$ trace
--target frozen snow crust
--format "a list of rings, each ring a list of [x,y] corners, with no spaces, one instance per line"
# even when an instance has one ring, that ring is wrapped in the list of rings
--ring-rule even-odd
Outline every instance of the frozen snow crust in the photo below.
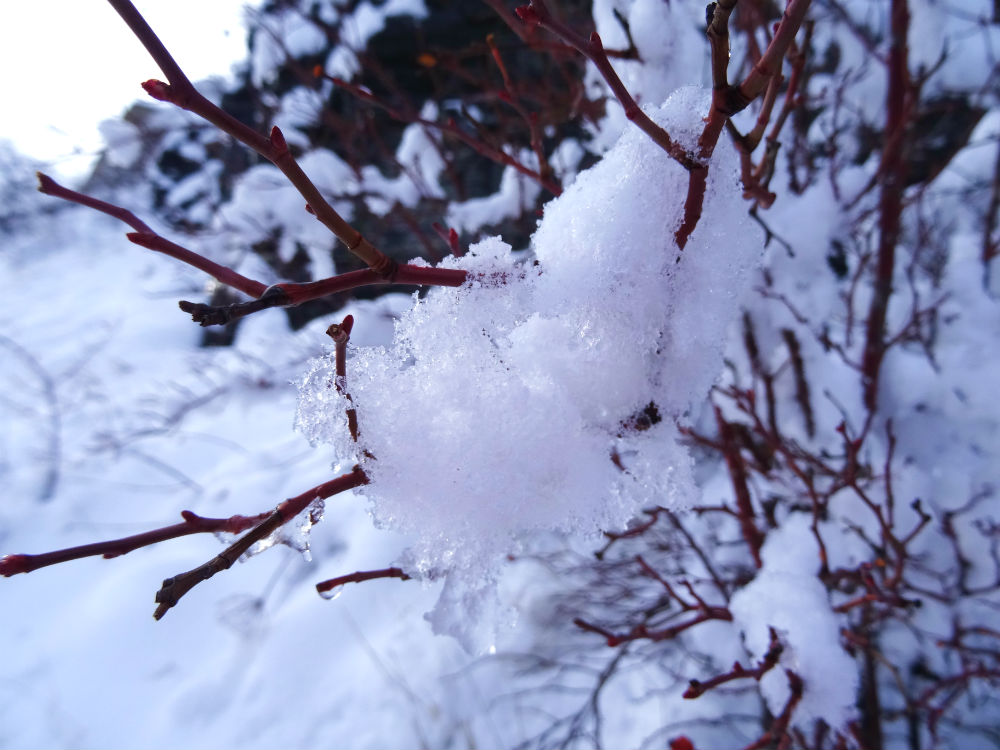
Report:
[[[313,362],[301,388],[297,425],[314,441],[333,443],[341,459],[360,462],[372,481],[365,489],[376,524],[413,535],[410,572],[425,577],[449,576],[448,599],[454,598],[453,585],[488,588],[498,562],[527,531],[546,530],[585,535],[622,525],[647,503],[684,506],[693,491],[690,456],[677,441],[676,421],[704,397],[721,368],[721,348],[759,254],[760,243],[741,203],[735,155],[725,145],[714,157],[702,221],[682,253],[673,240],[687,195],[688,173],[642,133],[631,127],[597,165],[582,173],[562,196],[548,204],[532,241],[533,257],[518,257],[498,238],[485,239],[443,265],[469,271],[469,282],[457,289],[435,289],[397,321],[392,346],[358,349],[348,361],[347,386],[359,415],[360,441],[353,444],[346,428],[345,401],[333,388],[333,355]],[[684,88],[649,114],[688,148],[694,148],[709,101],[704,89]],[[636,416],[652,403],[658,416],[637,428]],[[438,629],[452,629],[440,611],[432,619]],[[460,593],[467,608],[474,592]]]

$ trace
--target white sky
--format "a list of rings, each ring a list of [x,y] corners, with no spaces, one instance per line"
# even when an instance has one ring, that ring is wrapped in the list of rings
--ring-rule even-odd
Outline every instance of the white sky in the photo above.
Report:
[[[146,79],[164,77],[120,18],[104,0],[34,0],[30,2],[4,2],[0,36],[0,138],[12,141],[20,151],[51,164],[63,177],[82,172],[102,143],[96,127],[101,120],[120,115],[131,101],[146,97],[139,84]],[[258,3],[245,0],[133,0],[191,80],[229,72],[232,63],[242,58],[246,49],[241,7]]]

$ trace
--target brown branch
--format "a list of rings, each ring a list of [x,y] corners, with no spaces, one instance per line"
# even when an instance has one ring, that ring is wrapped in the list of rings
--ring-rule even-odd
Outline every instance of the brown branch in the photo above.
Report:
[[[811,402],[809,381],[805,372],[805,366],[800,345],[794,331],[790,328],[782,328],[781,334],[789,354],[789,358],[792,368],[795,384],[795,398],[805,421],[806,433],[811,439],[815,434],[815,421]]]
[[[985,680],[994,685],[1000,680],[1000,670],[990,668],[984,665],[974,663],[959,673],[939,679],[922,693],[917,700],[918,705],[929,711],[928,727],[932,735],[936,740],[937,732],[937,725],[950,704],[963,694],[963,690],[957,690],[947,697],[936,707],[929,705],[932,699],[943,691],[955,688],[967,688],[969,683],[975,680]]]
[[[730,51],[729,28],[729,18],[738,0],[720,0],[709,5],[708,10],[711,14],[706,33],[710,44],[713,88],[718,89],[728,89],[728,64]]]
[[[724,418],[719,408],[715,406],[715,413],[722,449],[730,476],[739,513],[739,520],[742,534],[758,569],[762,567],[760,552],[763,542],[762,535],[754,521],[754,511],[747,481],[746,469],[731,426]]]
[[[866,336],[862,364],[863,403],[870,412],[874,412],[877,404],[879,375],[886,348],[885,335],[885,324],[895,264],[895,253],[901,230],[902,205],[906,168],[904,152],[907,100],[910,87],[908,69],[908,38],[909,16],[907,0],[891,0],[891,42],[888,58],[888,70],[886,140],[880,166],[882,186],[879,209],[879,236],[873,293],[866,323]]]
[[[50,177],[39,171],[38,176],[40,192],[102,212],[127,224],[137,231],[126,235],[130,242],[172,257],[207,273],[219,281],[252,297],[260,297],[266,288],[265,284],[245,277],[229,268],[216,263],[196,253],[166,239],[156,233],[129,210],[86,195],[62,186]]]
[[[675,160],[688,170],[698,169],[703,162],[673,140],[665,130],[654,122],[641,110],[616,73],[596,31],[591,33],[588,41],[552,16],[543,0],[530,0],[530,4],[516,8],[517,15],[529,26],[539,26],[549,31],[588,58],[596,67],[624,109],[626,117],[634,123]]]
[[[221,553],[204,564],[190,571],[165,579],[155,597],[158,605],[153,617],[158,620],[197,584],[228,568],[257,542],[266,538],[317,500],[327,498],[344,491],[364,485],[368,482],[368,477],[359,467],[355,467],[351,472],[324,483],[281,503],[254,528]]]
[[[539,124],[537,113],[528,111],[519,100],[519,95],[513,83],[496,42],[493,34],[489,34],[486,39],[495,63],[499,69],[504,83],[504,91],[499,94],[500,99],[515,110],[527,126],[529,133],[531,146],[539,165],[539,173],[544,179],[552,181],[553,170],[547,159],[543,146],[543,134]]]
[[[682,632],[703,622],[714,620],[732,621],[732,615],[727,607],[708,607],[702,611],[696,617],[673,626],[657,630],[649,630],[642,625],[632,638],[647,638],[654,642],[673,639]]]
[[[981,259],[983,266],[983,280],[985,289],[989,287],[990,273],[993,259],[1000,255],[1000,238],[993,239],[1000,214],[1000,149],[998,147],[986,216],[983,228],[983,234],[981,254]]]
[[[609,647],[616,647],[626,642],[645,639],[655,642],[672,639],[681,633],[704,622],[715,620],[732,621],[733,616],[727,607],[706,606],[699,609],[699,613],[690,619],[669,627],[652,630],[644,623],[634,626],[628,633],[621,635],[616,634],[609,630],[577,617],[572,622],[580,629],[598,634],[605,638]]]
[[[676,591],[670,582],[665,579],[654,569],[649,565],[641,555],[637,555],[635,559],[641,569],[643,574],[655,580],[662,585],[671,598],[677,601],[681,608],[688,611],[696,609],[696,606],[684,600]]]
[[[744,108],[765,90],[771,78],[781,75],[782,62],[803,22],[811,0],[789,0],[777,29],[765,52],[738,88],[740,94],[734,99],[744,102],[740,109]]]
[[[263,521],[269,514],[265,513],[254,516],[235,515],[225,519],[201,517],[185,509],[180,513],[184,520],[180,523],[120,539],[94,543],[36,555],[26,554],[7,555],[0,559],[0,575],[7,577],[21,573],[28,573],[44,567],[86,557],[99,555],[109,559],[126,554],[136,549],[183,536],[200,533],[239,533]]]
[[[187,301],[179,301],[179,307],[202,326],[221,325],[267,308],[301,304],[314,299],[368,285],[383,284],[408,285],[461,286],[467,280],[467,274],[464,270],[407,265],[397,265],[391,277],[387,278],[370,269],[360,269],[313,282],[297,283],[284,282],[273,285],[257,300],[221,306],[215,306]]]
[[[756,178],[766,187],[769,183],[773,170],[779,144],[777,139],[796,103],[807,59],[811,46],[813,30],[813,22],[805,22],[804,40],[801,46],[793,46],[790,55],[790,60],[792,68],[781,109],[766,139],[765,153],[756,171]]]
[[[370,580],[385,578],[397,578],[410,581],[411,577],[399,568],[391,567],[385,569],[369,571],[361,571],[333,578],[316,584],[316,590],[321,595],[326,595],[325,598],[334,598],[342,587],[348,583],[358,583]]]
[[[775,630],[770,628],[770,644],[768,650],[756,667],[747,669],[737,662],[734,663],[732,669],[728,672],[704,681],[694,679],[690,680],[688,688],[683,694],[684,699],[695,699],[717,686],[739,679],[749,678],[758,681],[769,671],[777,665],[783,648]]]
[[[141,84],[147,93],[155,99],[168,102],[197,115],[251,148],[278,167],[305,199],[315,216],[357,256],[379,275],[391,275],[396,264],[375,247],[337,213],[294,159],[282,134],[277,127],[273,127],[268,138],[245,125],[208,100],[196,90],[145,20],[129,0],[108,0],[109,4],[117,11],[165,75],[169,83],[151,79]]]
[[[353,405],[353,401],[346,387],[346,351],[354,321],[353,316],[347,315],[340,324],[333,324],[328,328],[326,333],[335,343],[335,368],[336,380],[335,385],[337,392],[343,396],[350,405],[346,410],[349,432],[354,442],[358,441],[358,429],[357,412]]]
[[[789,698],[780,714],[775,718],[770,728],[757,740],[744,748],[744,750],[759,750],[764,747],[768,747],[785,736],[793,712],[801,699],[804,688],[803,680],[794,671],[786,670],[790,688],[790,694]],[[779,741],[778,746],[782,747]]]
[[[605,638],[608,646],[613,648],[622,642],[620,638],[610,631],[599,626],[590,623],[578,617],[573,620],[574,625],[585,631],[594,633],[600,635]]]
[[[604,556],[611,547],[619,540],[640,536],[650,529],[657,522],[660,512],[666,512],[664,508],[658,506],[653,508],[643,510],[644,515],[649,516],[649,520],[635,525],[621,532],[603,532],[604,537],[609,540],[603,547],[595,552],[594,555],[597,560],[603,560]]]
[[[770,207],[776,199],[776,195],[765,188],[759,181],[756,176],[751,154],[750,137],[741,135],[733,124],[731,120],[726,120],[726,128],[730,133],[740,159],[741,179],[743,186],[743,198],[752,200],[765,209]]]
[[[685,203],[683,220],[674,237],[679,248],[683,249],[701,218],[707,182],[708,164],[728,119],[745,108],[768,87],[771,78],[781,76],[781,63],[803,21],[811,0],[789,0],[782,19],[767,48],[745,80],[737,86],[727,84],[725,68],[728,63],[728,30],[723,34],[718,27],[727,22],[733,5],[726,3],[716,3],[709,29],[712,54],[713,86],[712,103],[708,118],[699,140],[699,152],[689,175],[688,194]]]
[[[311,300],[371,284],[459,286],[465,282],[468,274],[461,270],[396,264],[392,273],[382,274],[372,269],[363,269],[312,282],[298,283],[280,283],[268,287],[261,282],[248,278],[225,266],[220,265],[157,234],[129,210],[66,188],[44,174],[39,173],[39,191],[99,211],[120,220],[137,231],[125,235],[133,244],[165,254],[209,274],[221,282],[256,299],[223,306],[214,306],[186,301],[179,301],[179,307],[202,326],[223,325],[250,314],[275,307],[298,305]]]

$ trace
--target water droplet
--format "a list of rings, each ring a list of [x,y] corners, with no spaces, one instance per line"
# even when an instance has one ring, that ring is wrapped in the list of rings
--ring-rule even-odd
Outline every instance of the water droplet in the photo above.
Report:
[[[321,597],[328,600],[333,600],[338,598],[343,592],[345,584],[341,584],[328,590],[319,592]]]

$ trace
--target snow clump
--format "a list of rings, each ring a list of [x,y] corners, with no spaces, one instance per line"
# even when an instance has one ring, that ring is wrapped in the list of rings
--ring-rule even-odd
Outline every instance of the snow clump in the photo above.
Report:
[[[428,616],[437,631],[449,631],[473,649],[488,645],[467,637],[468,612],[487,612],[499,563],[527,533],[538,529],[585,536],[622,525],[649,503],[681,508],[694,498],[691,457],[678,440],[677,422],[702,402],[721,368],[723,343],[759,255],[759,242],[742,205],[736,157],[728,144],[720,144],[712,163],[702,219],[682,253],[674,242],[688,188],[688,172],[637,129],[631,127],[599,163],[581,174],[561,196],[548,204],[532,241],[533,258],[517,258],[500,238],[483,239],[462,258],[450,258],[441,265],[468,270],[469,279],[463,287],[435,289],[399,319],[391,347],[361,348],[348,360],[347,387],[358,413],[361,439],[355,444],[347,431],[345,400],[335,391],[333,355],[313,362],[301,385],[297,425],[314,442],[332,442],[342,460],[359,462],[372,481],[364,488],[375,524],[409,534],[415,541],[403,565],[415,576],[449,579],[436,611]],[[694,151],[710,101],[704,89],[685,88],[648,113],[685,147]]]
[[[793,714],[792,726],[806,729],[819,718],[835,730],[841,730],[856,716],[857,670],[853,659],[840,645],[840,621],[831,606],[826,588],[817,576],[821,557],[809,514],[795,514],[770,533],[761,551],[763,566],[754,579],[733,596],[729,607],[736,625],[744,634],[746,646],[756,661],[762,659],[770,646],[769,628],[774,628],[783,646],[778,669],[770,669],[760,680],[760,689],[770,712],[777,717],[788,702],[791,690],[785,670],[794,671],[803,680],[803,694]],[[833,524],[827,524],[822,530],[831,536],[836,533]]]

